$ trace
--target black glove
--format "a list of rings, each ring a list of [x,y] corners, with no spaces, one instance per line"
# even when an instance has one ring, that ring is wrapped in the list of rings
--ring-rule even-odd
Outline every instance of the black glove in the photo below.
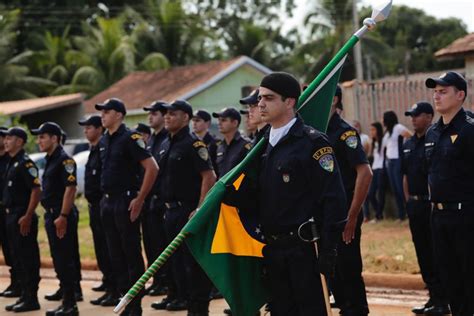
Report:
[[[329,250],[324,250],[320,252],[318,260],[320,273],[322,273],[327,279],[332,278],[335,276],[335,270],[337,255],[337,250],[335,249],[327,249]]]

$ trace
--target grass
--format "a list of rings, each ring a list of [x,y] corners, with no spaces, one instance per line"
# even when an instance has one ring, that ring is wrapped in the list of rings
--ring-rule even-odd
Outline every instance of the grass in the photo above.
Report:
[[[384,221],[372,224],[364,222],[361,245],[361,249],[364,266],[364,270],[370,272],[397,273],[403,273],[414,274],[419,273],[419,269],[407,221],[402,223],[392,220],[384,220]],[[81,260],[95,260],[91,230],[89,226],[89,218],[87,202],[82,196],[76,200],[76,205],[79,210],[79,219],[78,230]],[[47,238],[44,227],[43,209],[39,208],[37,212],[40,216],[39,239],[41,258],[50,258],[50,253]]]

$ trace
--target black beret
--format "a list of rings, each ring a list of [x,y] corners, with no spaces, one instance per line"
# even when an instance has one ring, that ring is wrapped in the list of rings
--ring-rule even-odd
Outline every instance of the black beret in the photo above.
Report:
[[[279,94],[284,97],[294,98],[297,100],[301,93],[301,87],[297,79],[292,75],[288,73],[282,72],[275,72],[265,76],[262,80],[260,84],[261,87],[267,88]]]

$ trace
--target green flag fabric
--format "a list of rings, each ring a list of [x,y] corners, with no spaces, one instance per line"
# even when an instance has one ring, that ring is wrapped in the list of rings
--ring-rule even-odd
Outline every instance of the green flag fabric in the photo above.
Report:
[[[197,261],[226,300],[235,316],[253,316],[268,300],[268,294],[262,276],[262,251],[264,244],[258,224],[245,216],[250,210],[243,211],[222,203],[225,190],[227,185],[234,185],[237,191],[243,178],[249,170],[251,163],[263,149],[265,141],[262,139],[249,153],[243,161],[217,182],[208,194],[201,208],[182,230],[187,234],[186,242],[192,254]],[[298,101],[298,111],[305,123],[323,131],[326,131],[331,105],[346,54],[338,54],[304,91]]]

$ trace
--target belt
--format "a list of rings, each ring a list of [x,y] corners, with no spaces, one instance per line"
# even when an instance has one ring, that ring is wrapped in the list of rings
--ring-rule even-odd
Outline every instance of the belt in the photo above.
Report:
[[[106,198],[110,198],[123,195],[127,196],[131,196],[132,195],[132,191],[128,191],[130,190],[122,192],[114,193],[104,193],[104,195]]]
[[[180,207],[184,204],[180,201],[175,201],[173,202],[165,202],[164,204],[165,206],[168,210],[171,209]]]
[[[442,211],[460,211],[465,207],[467,206],[466,203],[433,203],[433,206],[435,210]]]
[[[429,201],[430,199],[429,195],[410,195],[409,198],[410,200],[421,201]]]

